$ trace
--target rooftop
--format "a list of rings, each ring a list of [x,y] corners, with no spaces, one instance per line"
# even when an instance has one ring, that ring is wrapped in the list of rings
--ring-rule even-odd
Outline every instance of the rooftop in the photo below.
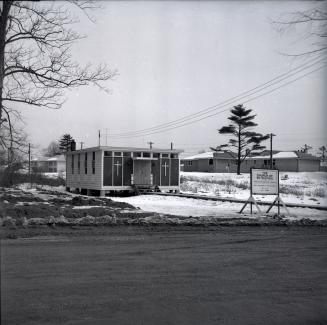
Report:
[[[57,155],[59,156],[47,157],[43,157],[45,156],[39,157],[35,157],[30,160],[34,161],[39,161],[43,162],[50,161],[65,161],[65,156],[63,155]]]
[[[153,149],[147,148],[125,147],[105,146],[96,146],[98,147],[93,147],[81,149],[73,151],[73,152],[78,152],[99,151],[99,150],[104,151],[117,151],[115,152],[123,151],[127,152],[131,151],[140,152],[152,152],[171,153],[180,153],[184,151],[181,149],[172,149],[152,148]],[[68,154],[72,152],[72,151],[68,151]]]

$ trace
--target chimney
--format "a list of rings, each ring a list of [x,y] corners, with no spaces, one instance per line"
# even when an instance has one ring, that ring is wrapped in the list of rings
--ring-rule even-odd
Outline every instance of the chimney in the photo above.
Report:
[[[76,143],[73,139],[73,141],[71,141],[70,147],[71,151],[75,151],[76,149]]]

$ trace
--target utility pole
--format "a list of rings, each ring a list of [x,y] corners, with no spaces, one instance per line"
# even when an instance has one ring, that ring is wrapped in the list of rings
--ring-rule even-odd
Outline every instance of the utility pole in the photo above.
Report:
[[[152,149],[152,144],[155,144],[151,141],[148,141],[150,142],[146,142],[150,145],[150,149]]]
[[[84,142],[80,142],[81,149],[83,149],[83,146]]]
[[[100,148],[100,143],[101,135],[100,130],[98,130],[98,145]]]
[[[272,142],[273,136],[277,136],[275,134],[271,133],[270,134],[270,169],[273,169],[273,155],[272,146]]]
[[[171,142],[171,150],[173,150],[173,142]]]
[[[30,144],[29,142],[28,151],[29,161],[28,166],[29,170],[29,174],[30,188],[32,187],[31,174],[31,149]]]
[[[107,145],[107,141],[108,133],[108,129],[106,127],[106,133],[105,134],[106,140],[105,144],[106,142],[106,147]]]

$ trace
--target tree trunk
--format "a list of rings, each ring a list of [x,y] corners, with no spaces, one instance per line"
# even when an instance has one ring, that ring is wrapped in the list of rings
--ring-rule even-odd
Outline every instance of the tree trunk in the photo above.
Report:
[[[237,169],[237,175],[240,175],[241,159],[241,127],[239,124],[238,140],[238,152]]]
[[[5,51],[6,31],[9,13],[11,6],[13,1],[2,1],[2,10],[0,20],[0,127],[2,123],[2,116],[3,106],[2,101],[3,95],[3,91],[4,69]]]

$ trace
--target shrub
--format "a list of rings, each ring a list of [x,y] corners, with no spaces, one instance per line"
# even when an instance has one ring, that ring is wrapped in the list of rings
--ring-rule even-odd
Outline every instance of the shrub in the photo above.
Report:
[[[303,197],[304,196],[304,192],[303,189],[298,187],[299,186],[293,186],[289,185],[287,186],[283,185],[281,186],[280,187],[280,193],[285,194],[291,194],[297,196]]]
[[[32,173],[30,178],[29,174],[24,173],[16,172],[13,173],[6,170],[2,170],[0,174],[0,186],[5,187],[9,187],[20,184],[24,183],[28,183],[31,182],[32,184],[43,185],[47,185],[56,187],[57,186],[64,186],[65,184],[65,179],[61,177],[55,178],[51,178],[47,177],[40,173]]]
[[[318,187],[313,190],[311,195],[314,197],[319,197],[324,198],[326,196],[325,193],[325,189],[322,187]]]

